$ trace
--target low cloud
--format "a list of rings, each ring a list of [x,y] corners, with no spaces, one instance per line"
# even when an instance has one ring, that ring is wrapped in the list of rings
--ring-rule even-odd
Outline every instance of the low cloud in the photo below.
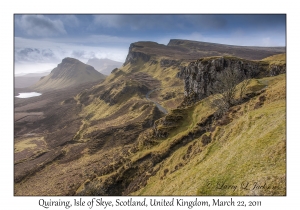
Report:
[[[30,48],[26,47],[28,48],[20,48],[15,50],[15,62],[19,63],[20,62],[54,62],[58,60],[58,59],[51,49],[44,49]]]
[[[57,68],[57,64],[53,63],[42,63],[37,62],[33,63],[16,63],[14,66],[14,72],[15,74],[32,73],[36,73],[49,72],[55,68],[56,66]]]
[[[49,70],[49,67],[54,67],[61,62],[63,58],[68,57],[72,57],[77,59],[85,63],[92,58],[108,58],[115,61],[124,62],[128,52],[129,45],[125,47],[115,47],[89,46],[80,44],[72,43],[62,43],[53,41],[45,40],[38,40],[28,39],[17,37],[15,39],[15,73],[34,72],[40,72]]]

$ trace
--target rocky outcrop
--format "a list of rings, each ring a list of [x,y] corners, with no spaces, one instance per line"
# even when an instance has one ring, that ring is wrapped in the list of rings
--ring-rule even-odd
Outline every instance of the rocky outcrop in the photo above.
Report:
[[[135,44],[136,43],[132,43],[129,48],[129,52],[126,58],[124,65],[127,65],[129,63],[133,64],[137,62],[140,58],[141,59],[145,62],[149,61],[150,59],[150,55],[144,53],[139,51],[135,51],[136,48],[143,48],[143,46]]]
[[[150,60],[149,63],[149,65],[155,65],[159,62],[156,60]]]
[[[163,59],[160,61],[160,66],[163,67],[178,66],[179,66],[181,62],[178,60]]]
[[[227,68],[232,68],[237,69],[243,73],[249,75],[253,77],[257,76],[263,69],[262,65],[261,67],[258,62],[250,61],[235,58],[217,57],[219,58],[204,59],[200,59],[195,62],[191,62],[187,67],[183,67],[177,75],[180,78],[184,80],[184,95],[187,97],[193,97],[197,100],[200,100],[214,93],[214,88],[217,76],[219,74]]]
[[[221,72],[227,69],[234,69],[241,73],[241,74],[251,78],[258,77],[275,76],[279,74],[286,73],[286,65],[270,65],[267,63],[256,61],[252,61],[238,58],[234,57],[227,57],[203,58],[191,63],[185,67],[180,66],[180,70],[177,75],[180,78],[184,80],[184,89],[185,101],[189,101],[191,103],[195,102],[215,93],[216,87],[217,78]]]
[[[286,66],[285,64],[283,65],[270,65],[269,68],[269,76],[275,76],[277,75],[286,73]]]

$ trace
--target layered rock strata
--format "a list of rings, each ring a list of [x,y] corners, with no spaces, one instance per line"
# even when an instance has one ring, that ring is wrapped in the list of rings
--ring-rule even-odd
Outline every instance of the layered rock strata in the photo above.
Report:
[[[198,59],[196,62],[191,62],[188,66],[184,67],[180,67],[180,70],[177,75],[180,78],[184,80],[184,93],[185,97],[191,97],[196,100],[200,100],[214,93],[216,85],[218,75],[223,71],[227,69],[234,69],[251,78],[263,76],[275,76],[282,73],[286,73],[286,69],[285,65],[281,66],[269,65],[265,62],[253,61],[243,59],[239,59],[234,57],[227,57],[222,57]]]

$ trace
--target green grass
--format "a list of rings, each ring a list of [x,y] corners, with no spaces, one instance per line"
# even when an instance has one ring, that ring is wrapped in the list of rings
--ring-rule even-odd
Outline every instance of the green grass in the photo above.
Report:
[[[201,144],[200,138],[195,140],[195,144],[191,143],[179,149],[175,152],[161,164],[161,168],[156,175],[150,178],[146,186],[132,195],[285,195],[286,157],[286,124],[285,81],[285,75],[279,75],[278,77],[266,78],[256,81],[252,81],[253,85],[268,82],[268,86],[265,93],[266,100],[262,108],[254,109],[254,105],[258,102],[258,96],[244,104],[235,116],[231,123],[224,126],[218,126],[212,134],[214,140],[204,148]],[[203,108],[201,102],[194,106],[192,117],[187,119],[186,125],[193,122],[197,122],[201,118],[199,114]],[[191,144],[195,152],[199,147],[202,151],[194,155],[186,162],[182,158]],[[165,169],[172,171],[176,165],[182,162],[184,163],[183,167],[163,177]],[[187,132],[179,131],[176,137]],[[192,126],[184,128],[188,131]],[[242,188],[248,184],[247,189]],[[259,188],[258,185],[263,186]]]
[[[186,145],[178,148],[170,153],[170,155],[155,167],[159,169],[156,175],[151,177],[145,187],[132,194],[135,195],[249,195],[253,194],[268,195],[274,194],[279,195],[285,194],[285,189],[282,180],[285,176],[285,74],[276,77],[251,80],[248,87],[248,92],[259,91],[266,87],[265,95],[267,99],[262,107],[258,109],[254,109],[255,104],[259,101],[257,97],[240,106],[240,110],[233,118],[232,122],[224,126],[216,126],[214,131],[205,133],[208,137],[211,133],[212,142],[206,146],[201,142],[202,137],[195,139]],[[197,123],[201,122],[214,112],[210,105],[215,96],[211,96],[177,113],[178,110],[169,110],[171,114],[167,116],[171,118],[177,115],[184,115],[183,119],[176,123],[178,127],[170,130],[167,138],[156,139],[152,147],[139,145],[139,150],[131,154],[129,158],[132,164],[149,154],[166,154],[174,142],[187,135],[197,127]],[[173,81],[166,79],[171,74],[175,74],[174,68],[166,68],[162,71],[158,63],[153,65],[138,62],[134,65],[128,65],[122,68],[123,75],[113,79],[119,81],[125,78],[126,74],[138,67],[140,71],[162,81],[161,87],[166,89],[162,93],[169,91]],[[98,99],[83,109],[86,116],[91,115],[93,120],[103,119],[110,116],[123,106],[131,101],[125,101],[120,104],[111,106]],[[267,181],[272,185],[280,185],[280,188],[273,190],[244,190],[236,188],[233,192],[231,186],[240,185],[244,180],[250,183]],[[126,114],[115,119],[111,119],[105,126],[116,124],[138,117],[139,109],[135,109],[134,102]],[[99,129],[100,125],[87,128],[86,133]],[[216,189],[221,182],[226,184],[228,189]],[[133,86],[138,85],[133,81],[128,81],[125,85]],[[118,94],[120,86],[110,93]],[[110,174],[101,178],[109,178]],[[193,149],[188,155],[189,148]],[[163,124],[160,128],[165,128]]]
[[[286,64],[286,53],[281,53],[283,54],[279,54],[275,55],[262,59],[262,61],[266,61],[267,62],[271,65],[282,65]]]

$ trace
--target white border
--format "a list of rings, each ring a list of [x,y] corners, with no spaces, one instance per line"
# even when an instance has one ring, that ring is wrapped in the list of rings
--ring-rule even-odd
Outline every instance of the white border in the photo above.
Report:
[[[287,133],[287,175],[287,197],[233,197],[234,200],[240,198],[246,201],[255,199],[263,201],[263,207],[260,209],[282,209],[286,207],[291,207],[291,209],[297,209],[299,199],[297,194],[300,188],[298,179],[299,175],[299,157],[298,152],[299,148],[298,127],[299,105],[297,97],[299,96],[297,85],[298,84],[300,70],[298,66],[299,54],[299,14],[297,10],[298,5],[290,2],[281,2],[254,0],[248,2],[242,1],[224,1],[220,0],[208,1],[161,1],[156,0],[148,1],[104,1],[73,1],[63,1],[59,0],[43,1],[28,0],[26,1],[6,1],[1,3],[1,31],[0,35],[1,47],[1,80],[0,84],[1,94],[4,97],[1,103],[1,116],[3,116],[1,122],[1,156],[0,160],[1,172],[1,196],[0,203],[1,209],[44,209],[38,205],[38,200],[42,197],[13,197],[13,190],[13,87],[13,14],[16,13],[182,13],[271,13],[287,13],[287,86]],[[204,200],[210,200],[217,197],[200,197]],[[62,197],[69,200],[73,200],[73,197]],[[114,201],[116,197],[105,197]],[[223,207],[220,209],[232,209],[232,208]],[[231,198],[229,197],[220,197],[220,199]],[[45,197],[49,199],[52,197]],[[128,207],[125,209],[132,209]]]

